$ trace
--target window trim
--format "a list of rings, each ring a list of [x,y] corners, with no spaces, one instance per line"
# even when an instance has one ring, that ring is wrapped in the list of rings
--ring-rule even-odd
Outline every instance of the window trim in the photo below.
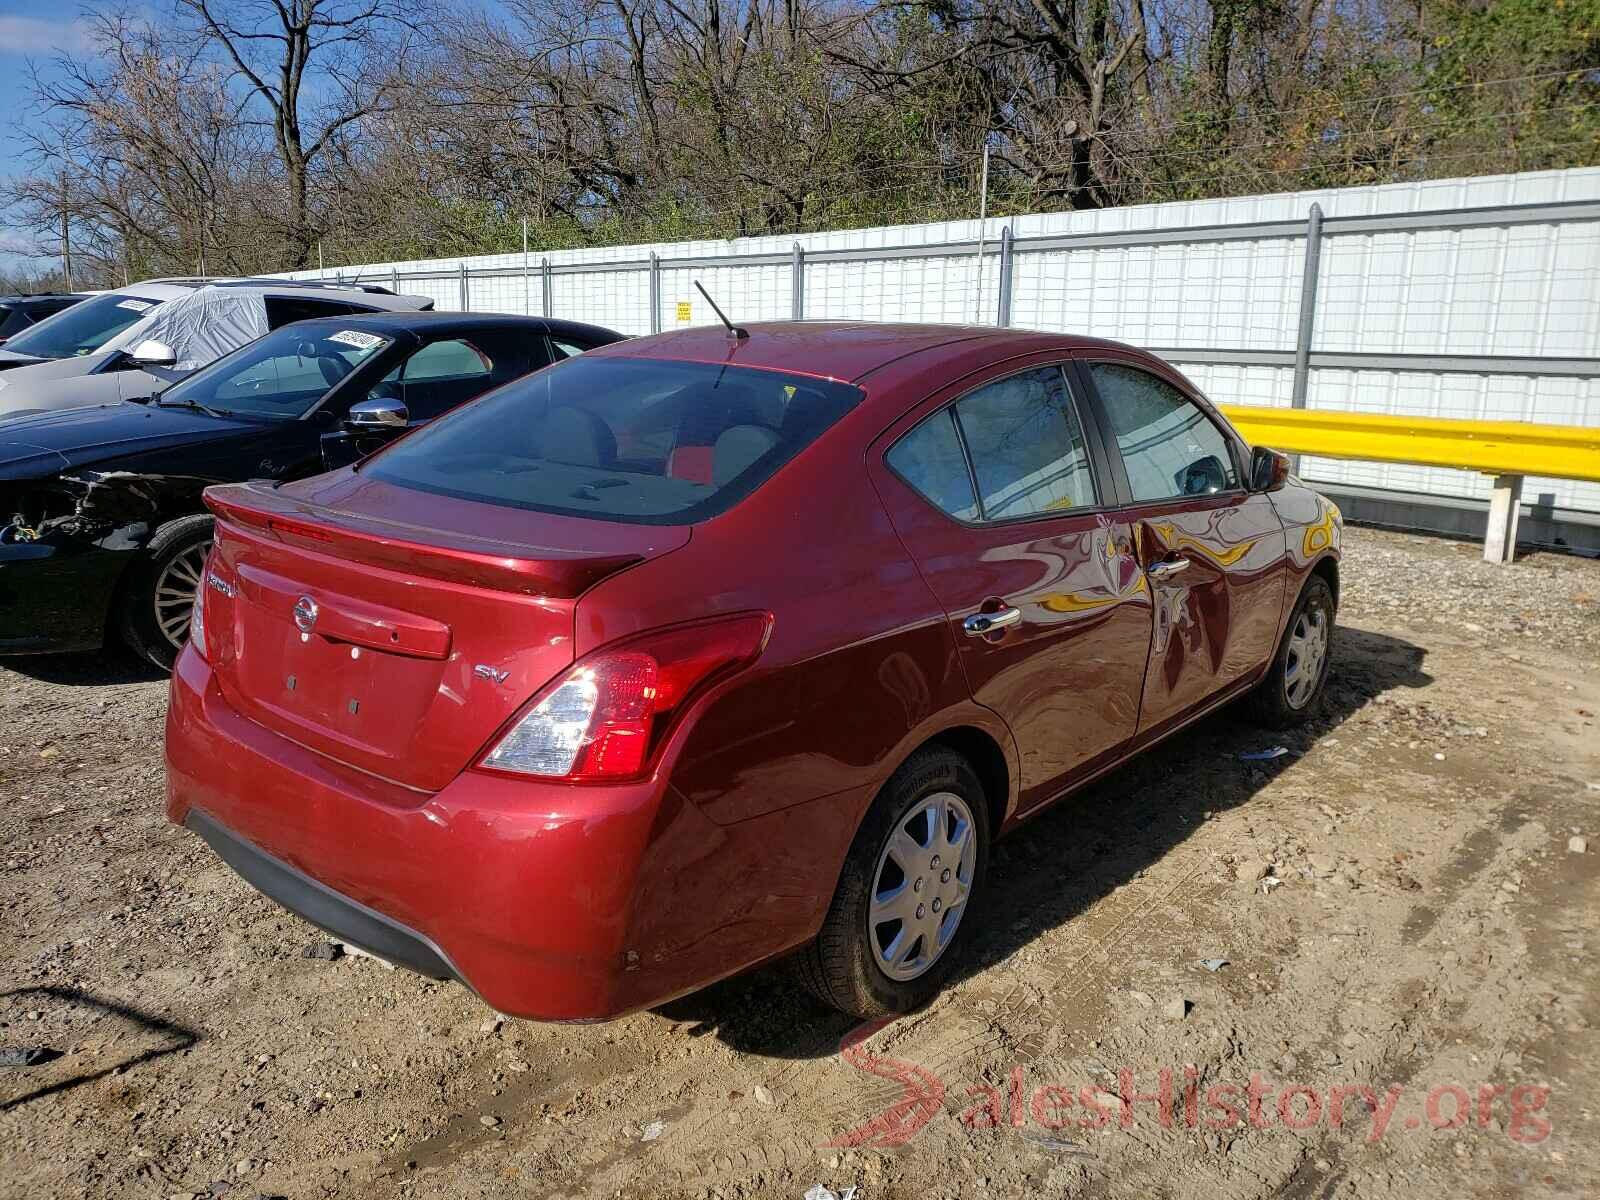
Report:
[[[1063,356],[1021,366],[990,376],[940,403],[886,443],[878,454],[882,467],[931,510],[957,526],[968,529],[988,529],[1104,513],[1119,507],[1108,498],[1108,479],[1101,432],[1094,417],[1087,415],[1074,385],[1073,358]],[[1067,400],[1083,434],[1089,475],[1096,503],[1067,509],[1033,512],[1010,517],[989,518],[986,513],[970,446],[955,406],[985,388],[1022,375],[1053,367],[1062,374]],[[978,515],[975,521],[965,520],[941,508],[901,474],[889,461],[889,451],[941,414],[947,415],[956,433]]]
[[[1240,465],[1240,441],[1236,433],[1224,424],[1209,402],[1191,387],[1161,371],[1152,369],[1150,363],[1137,357],[1090,353],[1074,356],[1073,368],[1081,378],[1112,472],[1120,508],[1140,510],[1183,502],[1240,498],[1249,496],[1247,473]],[[1127,475],[1123,453],[1117,444],[1115,430],[1110,421],[1108,405],[1093,379],[1091,367],[1097,363],[1139,370],[1169,385],[1196,408],[1218,433],[1228,450],[1237,482],[1235,487],[1199,496],[1180,495],[1146,500],[1135,499]]]

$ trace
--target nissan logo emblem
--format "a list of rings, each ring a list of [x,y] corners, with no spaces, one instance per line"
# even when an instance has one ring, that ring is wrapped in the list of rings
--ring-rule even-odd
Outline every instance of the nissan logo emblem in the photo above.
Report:
[[[297,627],[302,633],[309,634],[316,623],[319,611],[316,603],[310,596],[302,595],[295,604],[293,611],[294,620]]]

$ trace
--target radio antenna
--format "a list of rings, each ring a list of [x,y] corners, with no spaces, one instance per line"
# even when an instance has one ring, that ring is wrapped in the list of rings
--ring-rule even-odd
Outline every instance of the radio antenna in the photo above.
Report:
[[[727,317],[704,287],[696,280],[694,284],[727,329],[729,337],[739,340],[747,339],[750,335],[747,330],[742,327],[734,325]]]

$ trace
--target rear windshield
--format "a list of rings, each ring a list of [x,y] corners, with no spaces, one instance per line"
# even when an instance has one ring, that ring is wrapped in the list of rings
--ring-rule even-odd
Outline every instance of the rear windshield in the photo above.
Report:
[[[105,294],[82,301],[42,321],[11,339],[5,349],[42,358],[59,359],[89,354],[156,308],[162,302],[133,294]]]
[[[464,499],[539,511],[638,523],[691,523],[724,511],[760,485],[861,400],[860,390],[848,384],[757,369],[709,364],[581,356],[512,383],[410,435],[359,469],[388,483]]]

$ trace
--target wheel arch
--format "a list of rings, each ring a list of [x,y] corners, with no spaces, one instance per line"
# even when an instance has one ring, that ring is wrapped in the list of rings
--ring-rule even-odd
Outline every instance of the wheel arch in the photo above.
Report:
[[[1320,576],[1328,585],[1332,593],[1335,609],[1339,608],[1340,588],[1339,563],[1337,557],[1332,554],[1325,554],[1314,563],[1306,579]]]
[[[873,794],[874,800],[898,771],[917,754],[931,748],[943,748],[956,753],[969,763],[983,788],[986,810],[992,836],[999,832],[1014,806],[1017,766],[1008,731],[987,727],[987,723],[968,721],[949,725],[928,734],[899,755]]]

